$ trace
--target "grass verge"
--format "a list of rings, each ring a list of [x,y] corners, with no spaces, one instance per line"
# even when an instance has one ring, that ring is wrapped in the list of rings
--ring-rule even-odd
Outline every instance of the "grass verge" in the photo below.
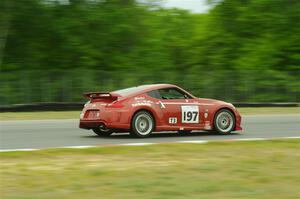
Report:
[[[0,113],[0,121],[9,120],[33,120],[52,119],[78,119],[79,117],[80,111],[59,111],[55,112],[10,112]],[[273,114],[300,114],[300,107],[275,107],[277,108],[270,107],[267,107],[263,108],[238,108],[238,110],[242,116],[245,115],[254,115]]]
[[[83,149],[53,149],[29,152],[12,152],[0,153],[1,180],[0,185],[1,198],[37,198],[41,199],[64,198],[68,199],[97,198],[147,199],[149,198],[162,199],[190,198],[188,199],[227,198],[283,199],[300,197],[300,140],[279,140],[277,141],[240,142],[216,142],[205,144],[167,144],[129,147],[123,146]]]

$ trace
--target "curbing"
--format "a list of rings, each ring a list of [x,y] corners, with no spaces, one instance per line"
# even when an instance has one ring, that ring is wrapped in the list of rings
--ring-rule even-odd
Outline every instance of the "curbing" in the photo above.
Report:
[[[256,141],[272,141],[276,140],[293,139],[300,139],[300,136],[296,137],[287,137],[267,138],[243,138],[224,140],[200,140],[180,141],[172,142],[152,143],[131,143],[119,144],[98,146],[96,145],[76,146],[69,146],[61,147],[47,148],[33,149],[35,148],[23,149],[0,149],[0,152],[20,152],[34,151],[50,149],[77,149],[92,148],[101,147],[120,146],[143,146],[159,144],[176,143],[180,143],[199,144],[204,144],[214,142],[229,142]]]

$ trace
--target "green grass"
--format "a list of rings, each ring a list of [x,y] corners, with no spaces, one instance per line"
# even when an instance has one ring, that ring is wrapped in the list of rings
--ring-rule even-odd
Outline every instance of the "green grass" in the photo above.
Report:
[[[10,112],[0,113],[0,121],[9,120],[31,120],[50,119],[79,119],[79,117],[80,111],[60,111],[54,112]],[[282,107],[276,108],[266,107],[264,108],[238,108],[239,113],[240,112],[242,116],[245,115],[270,114],[300,114],[300,107],[292,107],[280,108]]]
[[[46,199],[60,198],[65,199],[99,198],[110,199],[114,198],[131,199],[176,199],[180,198],[197,199],[219,198],[226,199],[244,198],[259,199],[294,199],[300,197],[300,140],[284,140],[280,141],[234,142],[215,142],[207,144],[166,144],[130,147],[126,146],[119,146],[84,149],[53,149],[29,152],[12,152],[0,153],[0,161],[1,175],[0,188],[1,198],[6,199],[10,198],[19,199],[35,198]]]

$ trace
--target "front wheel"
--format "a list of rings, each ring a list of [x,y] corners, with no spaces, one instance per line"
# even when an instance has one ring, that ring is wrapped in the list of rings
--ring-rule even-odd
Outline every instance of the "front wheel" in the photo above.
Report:
[[[231,132],[235,127],[235,118],[232,112],[228,110],[224,109],[221,109],[221,110],[217,112],[214,118],[214,129],[220,134],[227,135],[225,134],[230,134]]]
[[[134,116],[131,123],[131,135],[135,136],[136,137],[147,137],[151,134],[155,127],[155,123],[153,118],[151,114],[149,112],[145,111],[138,111]]]

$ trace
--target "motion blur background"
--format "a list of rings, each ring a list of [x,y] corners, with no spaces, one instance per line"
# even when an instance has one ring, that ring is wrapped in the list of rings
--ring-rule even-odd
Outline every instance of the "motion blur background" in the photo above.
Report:
[[[170,1],[142,0],[0,0],[0,105],[41,102],[80,102],[84,100],[81,93],[85,91],[109,91],[126,87],[149,83],[173,83],[183,87],[200,97],[216,98],[233,102],[300,102],[300,0],[214,0],[203,2],[204,10],[195,4],[194,9],[184,11],[184,6],[173,8]],[[190,1],[177,1],[179,5]]]

